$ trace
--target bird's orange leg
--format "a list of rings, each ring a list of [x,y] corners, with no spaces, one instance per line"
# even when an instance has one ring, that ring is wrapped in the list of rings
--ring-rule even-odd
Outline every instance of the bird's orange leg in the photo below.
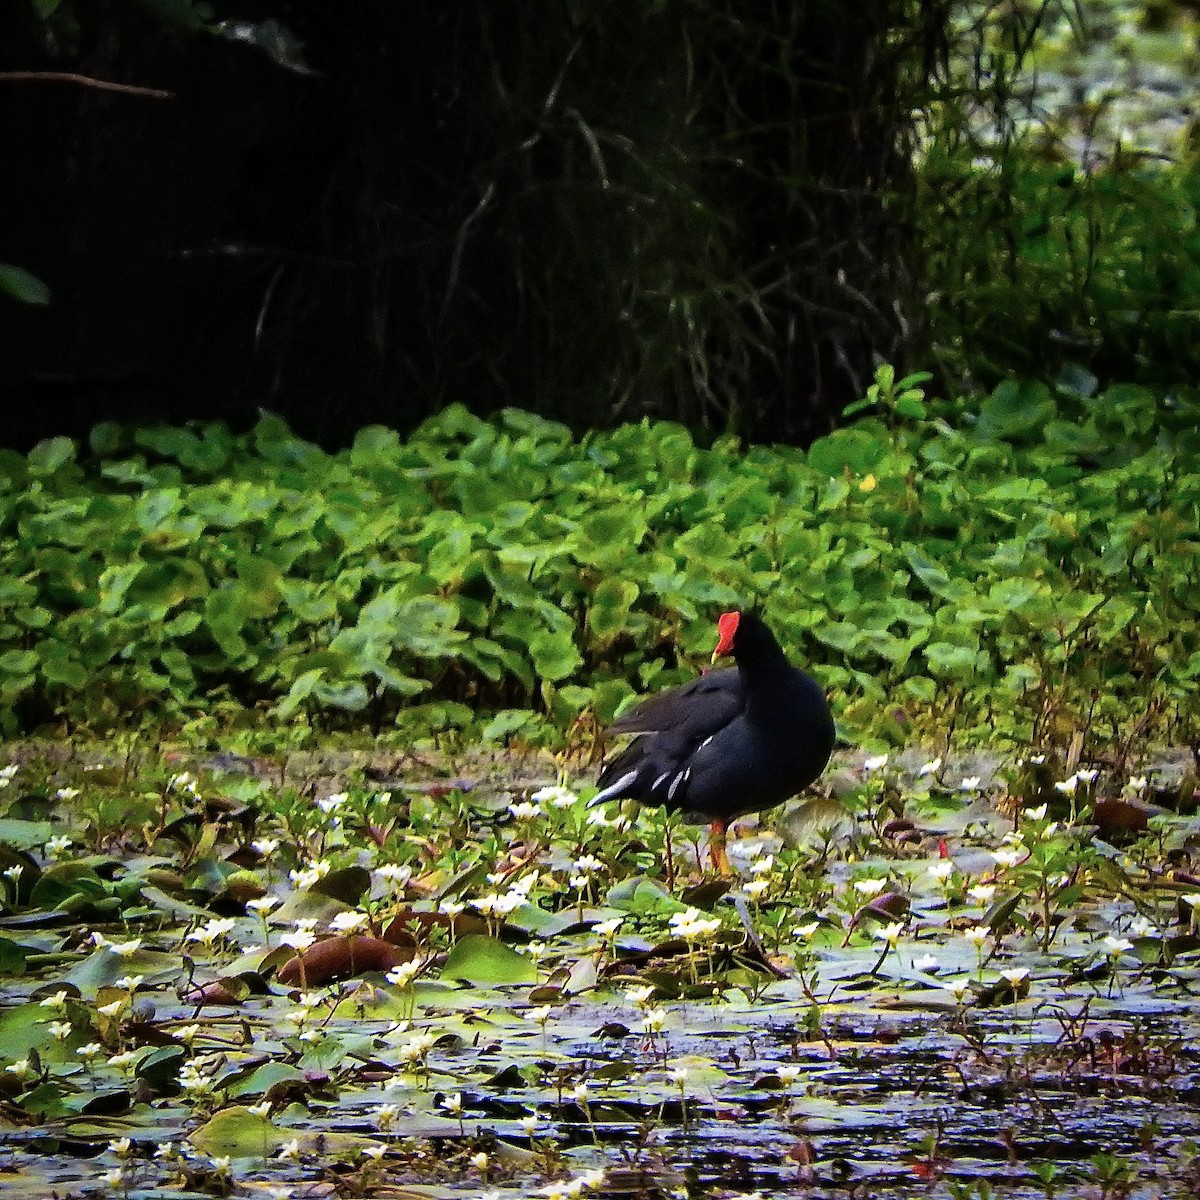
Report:
[[[675,872],[671,839],[670,814],[664,814],[664,833],[665,863],[667,875],[667,892],[673,892],[675,883]]]
[[[721,876],[729,876],[733,874],[726,853],[726,840],[727,822],[723,820],[713,820],[710,826],[709,841],[710,860],[715,871]]]

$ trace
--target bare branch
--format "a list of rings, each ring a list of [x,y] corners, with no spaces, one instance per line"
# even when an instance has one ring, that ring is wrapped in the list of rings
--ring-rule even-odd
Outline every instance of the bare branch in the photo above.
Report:
[[[164,90],[98,79],[71,72],[39,71],[0,71],[0,82],[12,81],[63,82],[96,89],[126,94],[165,99],[174,98],[176,93]]]

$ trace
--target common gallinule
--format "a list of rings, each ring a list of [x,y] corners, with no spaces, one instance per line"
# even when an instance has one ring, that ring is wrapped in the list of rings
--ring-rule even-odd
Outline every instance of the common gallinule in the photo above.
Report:
[[[710,853],[715,869],[729,874],[724,837],[729,822],[744,814],[776,806],[800,792],[820,775],[830,759],[835,739],[833,720],[823,691],[813,679],[789,663],[773,634],[757,616],[743,609],[723,614],[718,621],[719,638],[712,660],[731,654],[738,666],[710,672],[693,681],[656,695],[619,718],[610,728],[610,733],[639,735],[604,768],[598,780],[600,790],[589,805],[626,797],[710,821]]]

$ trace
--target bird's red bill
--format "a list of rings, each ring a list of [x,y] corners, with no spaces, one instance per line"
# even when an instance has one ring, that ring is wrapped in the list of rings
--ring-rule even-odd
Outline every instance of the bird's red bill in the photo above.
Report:
[[[719,640],[714,652],[714,658],[730,654],[733,647],[733,641],[739,624],[740,616],[738,612],[734,611],[723,614],[718,620]]]

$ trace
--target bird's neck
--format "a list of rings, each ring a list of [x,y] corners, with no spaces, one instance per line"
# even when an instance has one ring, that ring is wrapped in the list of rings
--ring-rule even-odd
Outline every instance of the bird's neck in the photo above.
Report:
[[[738,668],[748,715],[755,720],[769,720],[777,709],[780,687],[790,676],[791,667],[782,653],[773,655],[767,654],[754,656],[745,661],[739,659]]]

